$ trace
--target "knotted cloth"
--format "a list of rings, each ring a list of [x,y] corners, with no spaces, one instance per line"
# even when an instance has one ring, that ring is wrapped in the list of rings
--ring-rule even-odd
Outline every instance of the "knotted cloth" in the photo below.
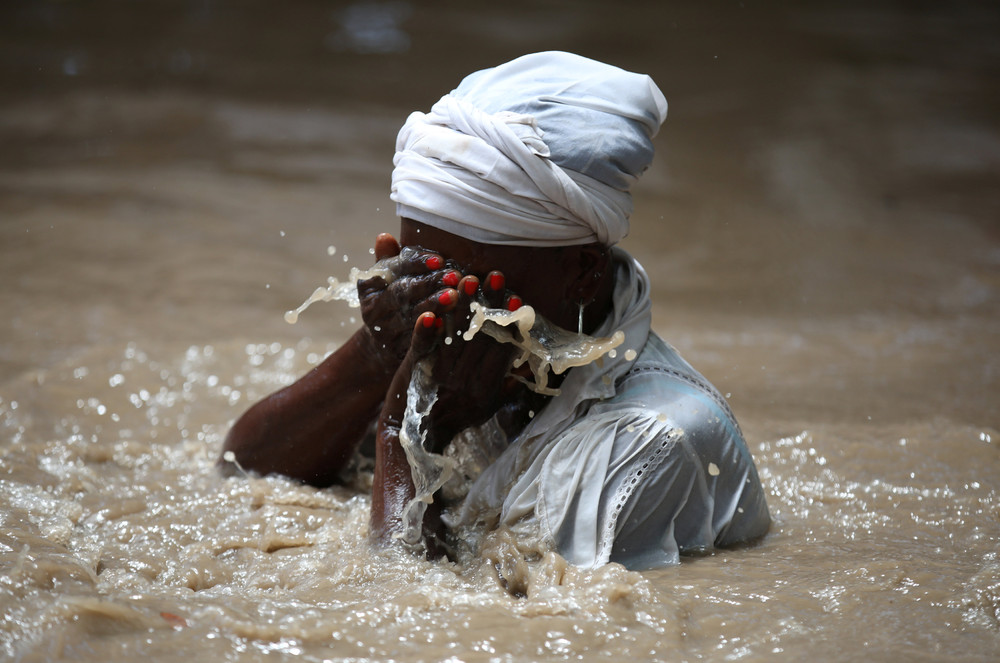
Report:
[[[428,113],[413,112],[397,135],[391,199],[397,203],[397,214],[482,243],[533,246],[563,246],[596,242],[610,247],[626,236],[633,203],[628,188],[649,167],[653,156],[652,140],[666,116],[667,102],[651,78],[569,53],[545,52],[527,55],[466,77],[455,90],[441,98]]]

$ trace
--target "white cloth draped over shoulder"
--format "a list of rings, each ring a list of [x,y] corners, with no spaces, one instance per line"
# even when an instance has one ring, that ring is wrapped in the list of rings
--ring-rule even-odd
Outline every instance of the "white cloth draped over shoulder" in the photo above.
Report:
[[[653,153],[652,140],[665,118],[668,103],[650,78],[566,52],[548,52],[528,55],[467,77],[454,91],[440,99],[428,113],[412,112],[397,136],[391,197],[397,204],[398,214],[482,243],[533,246],[563,246],[596,242],[610,247],[626,235],[633,202],[628,188],[650,165]]]

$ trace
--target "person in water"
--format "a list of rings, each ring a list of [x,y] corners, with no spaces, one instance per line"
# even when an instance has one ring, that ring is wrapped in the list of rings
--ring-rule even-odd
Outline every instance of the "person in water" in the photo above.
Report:
[[[374,431],[371,537],[385,543],[402,534],[404,510],[416,494],[412,470],[400,439],[413,370],[427,370],[437,398],[421,424],[426,449],[438,453],[474,451],[479,466],[458,491],[438,491],[419,532],[433,555],[454,527],[505,527],[557,551],[572,563],[589,568],[614,561],[636,570],[676,564],[680,554],[751,541],[765,534],[771,522],[758,474],[734,415],[716,389],[651,329],[650,283],[640,263],[616,245],[627,233],[632,206],[629,188],[652,163],[654,138],[666,116],[667,101],[650,78],[572,54],[550,52],[531,54],[469,76],[425,113],[412,113],[398,134],[391,193],[401,220],[400,235],[379,234],[374,245],[380,274],[357,282],[364,324],[344,345],[298,381],[258,402],[234,424],[224,444],[224,457],[249,471],[283,474],[321,487],[337,482],[367,435]],[[465,337],[474,304],[512,312],[530,304],[538,316],[567,331],[605,338],[622,331],[625,339],[614,352],[549,378],[548,389],[536,389],[526,364],[518,364],[519,349],[483,334]]]

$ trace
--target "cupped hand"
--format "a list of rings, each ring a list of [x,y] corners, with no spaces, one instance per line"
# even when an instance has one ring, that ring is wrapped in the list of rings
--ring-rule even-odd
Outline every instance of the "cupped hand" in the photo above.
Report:
[[[457,299],[456,287],[462,277],[461,273],[447,264],[440,254],[417,247],[401,247],[390,234],[383,233],[376,239],[375,250],[378,266],[388,271],[388,277],[377,276],[357,282],[362,315],[371,343],[371,350],[387,375],[393,375],[409,349],[416,320],[423,312],[448,309],[450,299]]]
[[[475,276],[464,277],[452,288],[441,290],[427,302],[428,309],[418,314],[412,326],[407,350],[399,364],[386,394],[377,428],[375,473],[373,485],[371,534],[376,541],[387,543],[402,527],[401,517],[406,506],[416,494],[411,471],[399,438],[404,421],[408,390],[414,370],[422,360],[433,362],[432,375],[437,391],[437,401],[422,423],[427,439],[426,449],[438,452],[462,429],[482,423],[495,414],[504,403],[504,386],[513,356],[513,349],[481,334],[466,342],[461,333],[468,325],[471,301],[476,300],[488,306],[515,309],[520,306],[520,299],[505,291],[502,274],[490,273],[483,288]],[[440,536],[443,527],[434,509],[427,509],[423,526],[425,539],[433,554],[435,537]]]
[[[450,307],[437,311],[434,326],[436,335],[432,347],[428,342],[427,323],[416,331],[421,338],[413,337],[413,352],[431,356],[433,360],[432,376],[437,388],[437,399],[425,423],[431,450],[439,451],[458,433],[469,427],[482,424],[494,415],[504,403],[514,385],[508,376],[516,351],[512,345],[500,343],[484,334],[478,334],[468,341],[463,338],[463,332],[468,329],[473,300],[488,307],[515,310],[521,306],[520,298],[506,289],[502,272],[490,272],[481,283],[475,276],[465,276],[456,287],[456,299]]]

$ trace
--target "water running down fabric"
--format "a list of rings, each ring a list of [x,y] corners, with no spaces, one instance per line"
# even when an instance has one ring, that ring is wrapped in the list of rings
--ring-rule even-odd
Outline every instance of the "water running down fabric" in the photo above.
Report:
[[[391,195],[399,216],[414,219],[481,243],[533,246],[562,246],[597,242],[609,247],[626,236],[633,203],[628,189],[649,166],[653,156],[653,139],[666,116],[668,103],[651,78],[569,53],[546,52],[527,55],[466,77],[457,88],[437,102],[428,113],[412,112],[397,137]]]
[[[472,484],[463,502],[455,505],[448,519],[450,525],[501,524],[535,536],[579,567],[597,567],[612,560],[635,570],[677,564],[680,553],[701,551],[751,540],[765,534],[771,521],[757,471],[736,420],[722,396],[696,371],[650,329],[649,283],[643,268],[623,250],[615,248],[617,269],[614,312],[594,334],[602,337],[620,328],[627,338],[615,357],[571,370],[561,386],[562,394],[551,401]],[[626,349],[640,351],[635,359]]]

